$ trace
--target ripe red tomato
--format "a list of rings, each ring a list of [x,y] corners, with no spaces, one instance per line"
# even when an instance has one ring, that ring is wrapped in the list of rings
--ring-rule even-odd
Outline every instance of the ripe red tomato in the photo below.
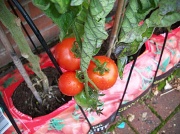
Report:
[[[68,96],[74,96],[81,92],[83,90],[84,86],[85,85],[81,82],[79,80],[76,76],[76,72],[66,72],[62,74],[58,80],[58,84],[60,91],[64,94]]]
[[[59,66],[68,71],[74,71],[80,69],[80,58],[76,58],[75,54],[71,51],[74,43],[75,42],[75,38],[68,38],[64,39],[60,44],[59,42],[55,48],[55,57],[59,65]]]
[[[118,75],[118,69],[114,61],[111,59],[105,56],[96,56],[93,58],[99,60],[102,65],[105,61],[107,63],[106,65],[106,69],[107,67],[108,71],[106,71],[102,74],[99,74],[101,73],[93,70],[96,68],[96,64],[92,61],[91,61],[87,71],[89,77],[100,90],[105,90],[113,86],[115,83],[117,79]],[[92,87],[91,83],[90,86]]]

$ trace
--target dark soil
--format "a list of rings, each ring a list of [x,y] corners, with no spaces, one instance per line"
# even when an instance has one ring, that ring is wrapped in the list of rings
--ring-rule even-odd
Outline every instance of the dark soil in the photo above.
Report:
[[[43,105],[40,105],[37,101],[33,95],[31,91],[27,86],[25,82],[21,83],[18,87],[14,92],[12,96],[12,100],[15,107],[21,112],[32,117],[32,118],[48,114],[55,110],[61,106],[69,101],[73,97],[66,96],[61,93],[57,85],[57,81],[59,77],[59,75],[56,69],[51,67],[52,68],[47,68],[42,71],[46,74],[46,75],[48,78],[50,86],[54,87],[47,93],[43,93],[43,88],[42,90],[41,86],[35,86],[41,96],[41,97],[43,101]],[[35,80],[36,78],[34,74],[33,76],[32,74],[31,79]]]

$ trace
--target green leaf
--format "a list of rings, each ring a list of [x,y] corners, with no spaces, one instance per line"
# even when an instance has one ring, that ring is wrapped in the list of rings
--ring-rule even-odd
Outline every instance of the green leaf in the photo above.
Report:
[[[96,51],[100,48],[102,43],[108,36],[107,32],[105,30],[105,18],[108,13],[112,10],[114,3],[115,0],[108,1],[98,0],[91,0],[90,3],[89,11],[90,11],[87,15],[87,20],[85,23],[84,27],[84,31],[82,47],[81,62],[81,69],[82,71],[86,71],[88,67],[90,61],[92,57],[93,56],[99,51]]]
[[[69,11],[64,14],[63,13],[57,21],[55,18],[55,21],[58,25],[60,28],[60,33],[61,31],[60,36],[60,40],[64,40],[62,39],[67,36],[67,35],[73,33],[71,32],[72,24],[75,23],[76,15],[78,14],[79,10],[77,9],[75,10]],[[70,33],[69,31],[70,29]]]
[[[107,131],[110,132],[112,132],[117,128],[118,124],[116,123],[117,124],[112,124],[108,129]]]
[[[53,2],[57,10],[60,14],[63,14],[67,12],[70,5],[70,0],[51,0],[49,1]]]
[[[156,8],[157,6],[157,1],[159,0],[150,1],[136,0],[132,0],[134,1],[130,1],[125,13],[124,19],[122,24],[121,31],[119,38],[119,42],[122,42],[117,44],[118,46],[123,44],[125,50],[121,51],[121,53],[117,53],[116,49],[115,52],[115,53],[117,57],[119,56],[120,61],[121,59],[121,57],[127,56],[135,54],[138,50],[143,44],[151,35],[154,29],[152,28],[148,28],[147,24],[144,23],[143,25],[139,26],[139,22],[146,18],[146,17],[150,12],[152,10]],[[121,65],[122,67],[124,66],[122,65]],[[119,69],[122,70],[124,69]]]
[[[118,121],[113,124],[111,124],[109,128],[108,127],[107,132],[112,132],[124,121],[125,121],[124,117],[120,118],[119,117]]]
[[[41,8],[48,17],[51,18],[54,23],[57,24],[60,29],[60,39],[62,42],[63,38],[64,38],[71,34],[72,34],[72,24],[75,23],[76,18],[80,16],[81,14],[82,8],[81,6],[75,7],[70,7],[69,6],[68,11],[67,10],[64,14],[60,14],[56,8],[55,5],[58,5],[54,3],[53,4],[54,0],[53,2],[49,2],[50,5],[48,9]],[[33,4],[39,7],[41,7],[38,5],[46,5],[47,3],[46,1],[42,0],[33,0]]]
[[[77,33],[79,37],[82,37],[84,33],[84,26],[87,16],[88,8],[86,4],[88,3],[86,2],[84,2],[82,6],[81,4],[81,9],[78,14],[76,20],[75,18],[74,26],[75,26],[78,33]]]
[[[175,12],[169,13],[164,16],[160,15],[160,10],[158,9],[152,13],[150,17],[151,18],[146,19],[145,22],[146,23],[148,27],[168,27],[175,23],[176,22],[180,20],[180,16],[178,12]]]
[[[178,0],[177,1],[176,3],[177,7],[177,11],[180,12],[180,1]]]
[[[164,80],[159,83],[158,84],[158,89],[159,91],[163,90],[166,84],[166,81]]]
[[[157,14],[159,14],[159,10],[155,10],[151,15],[150,18],[146,19],[145,22],[146,23],[148,27],[155,27],[159,25],[160,25],[161,21],[163,17],[163,16]]]
[[[78,6],[82,4],[84,0],[71,0],[71,4],[69,5],[74,6]]]
[[[123,57],[121,57],[120,61],[118,58],[117,62],[119,73],[120,78],[122,78],[123,74],[123,70],[120,69],[123,69],[125,65],[126,65],[128,60],[127,56]]]
[[[141,0],[131,0],[133,1],[129,1],[124,17],[123,24],[122,22],[121,32],[119,38],[119,42],[116,46],[116,49],[118,45],[119,46],[123,45],[124,50],[120,51],[120,53],[117,53],[119,52],[115,50],[115,55],[120,57],[117,57],[121,60],[122,57],[129,56],[135,54],[142,46],[145,41],[151,36],[153,32],[155,27],[168,27],[172,25],[174,23],[180,20],[180,16],[178,12],[178,6],[172,7],[175,4],[171,3],[171,5],[166,4],[164,1],[154,0],[147,1]],[[141,21],[144,20],[144,23],[141,25],[139,25],[140,20]],[[121,72],[124,69],[120,68]],[[178,2],[176,0],[176,6]],[[123,67],[123,64],[119,66]],[[157,7],[161,7],[160,9]],[[162,10],[165,9],[166,7],[166,10]],[[164,15],[161,14],[166,14]]]
[[[112,9],[114,5],[115,0],[109,0],[103,1],[105,0],[98,0],[100,1],[96,0],[92,0],[92,2],[90,2],[90,12],[94,19],[97,19],[95,20],[100,21],[101,19],[106,17]]]
[[[139,27],[135,27],[124,35],[121,39],[120,41],[122,42],[129,43],[133,42],[134,40],[141,41],[143,40],[142,34],[145,32],[146,32],[147,26],[148,25],[144,24],[143,25]]]
[[[49,0],[43,0],[45,1],[39,0],[32,0],[32,1],[39,9],[43,10],[47,10],[49,8],[50,4]]]
[[[148,1],[144,1],[132,0],[134,1],[130,1],[126,10],[124,18],[122,25],[120,37],[119,38],[120,42],[129,43],[135,41],[133,40],[137,40],[141,39],[142,41],[142,35],[146,30],[148,25],[144,24],[142,26],[138,26],[139,22],[145,19],[145,17],[149,14],[151,10],[155,9],[157,6],[158,5],[153,3],[156,3],[156,0],[153,2]]]
[[[167,13],[176,11],[176,6],[178,5],[176,5],[178,0],[160,0],[159,5],[160,16],[161,15],[166,15]]]
[[[149,1],[145,0],[139,0],[138,2],[139,6],[137,7],[139,7],[137,11],[138,15],[137,13],[137,16],[140,20],[144,20],[144,17],[148,15],[150,12],[152,10],[158,7],[158,4],[159,0],[147,0]]]
[[[1,90],[0,93],[0,95],[3,99],[3,94]],[[0,106],[0,108],[1,108],[1,107]],[[2,110],[3,110],[3,109],[2,108]]]
[[[174,13],[168,14],[162,18],[161,23],[159,27],[166,27],[170,26],[180,20],[180,13],[176,12],[172,12]]]
[[[175,76],[176,78],[180,78],[180,68],[177,68],[175,71]]]

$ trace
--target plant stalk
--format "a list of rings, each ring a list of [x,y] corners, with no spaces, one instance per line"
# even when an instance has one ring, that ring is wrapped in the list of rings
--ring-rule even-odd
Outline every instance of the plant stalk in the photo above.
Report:
[[[85,86],[85,92],[87,97],[90,97],[89,93],[88,82],[89,78],[86,70],[83,74],[84,74]]]
[[[16,43],[17,44],[22,56],[27,59],[30,63],[32,69],[35,74],[42,80],[44,91],[47,92],[49,88],[49,84],[48,80],[46,76],[41,70],[39,63],[39,57],[33,54],[29,46],[21,29],[21,22],[19,18],[18,18],[13,14],[9,11],[5,4],[3,0],[0,0],[0,20],[4,25],[10,32],[13,38]]]
[[[80,53],[82,50],[82,42],[77,29],[75,24],[73,22],[73,31],[75,35],[76,39],[77,42],[80,49]]]
[[[106,55],[108,56],[106,57],[110,57],[111,54],[114,47],[115,41],[116,40],[119,28],[121,26],[120,23],[123,18],[124,9],[125,5],[124,7],[125,3],[125,0],[118,0],[118,4],[115,16],[115,18],[111,34],[110,36],[109,47]]]
[[[13,48],[10,44],[10,43],[1,27],[0,28],[0,38],[4,46],[9,53],[11,58],[12,58],[13,61],[17,68],[27,84],[27,85],[30,89],[37,100],[40,104],[42,104],[42,100],[37,91],[33,85],[28,75],[21,62]]]

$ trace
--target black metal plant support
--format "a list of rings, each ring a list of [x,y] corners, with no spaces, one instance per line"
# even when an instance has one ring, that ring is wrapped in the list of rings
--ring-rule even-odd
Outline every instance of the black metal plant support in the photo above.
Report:
[[[29,25],[36,36],[41,44],[48,55],[50,59],[59,73],[60,74],[62,74],[62,72],[57,62],[52,53],[48,47],[46,42],[43,37],[39,31],[30,17],[21,5],[17,0],[11,0],[13,3],[17,8],[25,19]]]
[[[35,44],[31,38],[27,30],[21,21],[21,25],[23,29],[28,37],[34,48],[37,54],[41,54],[40,53]],[[11,0],[9,0],[7,1],[13,12],[17,17],[19,17],[13,6],[10,1]]]
[[[137,53],[134,58],[133,64],[132,64],[129,75],[127,81],[123,94],[120,100],[119,107],[118,105],[118,109],[115,113],[115,116],[114,116],[113,120],[114,122],[118,114],[118,110],[121,108],[123,100],[125,96],[125,94],[127,90],[128,85],[131,77],[132,72],[136,62],[138,56],[140,55],[141,49],[137,52]],[[159,68],[162,57],[165,47],[166,42],[168,35],[168,31],[166,31],[165,34],[165,36],[162,49],[161,51],[159,60],[157,66],[154,76],[153,81],[151,85],[152,85],[152,87],[154,82]]]
[[[4,101],[1,95],[0,96],[0,106],[2,107],[10,121],[18,134],[21,134],[21,132],[18,127],[14,119],[8,109],[5,103],[4,102]]]
[[[35,25],[32,20],[21,5],[17,0],[11,0],[23,16],[33,31],[43,47],[48,55],[53,64],[60,74],[62,74],[62,72],[52,53],[51,52],[48,47],[47,44],[39,31]],[[141,48],[137,53],[134,58],[134,61],[131,67],[129,75],[127,81],[124,91],[124,92],[121,98],[120,97],[120,101],[117,111],[115,112],[115,116],[113,117],[113,121],[115,120],[118,114],[118,110],[121,108],[123,100],[124,99],[127,88],[130,81],[131,75],[136,62],[137,58],[140,54]],[[157,68],[155,72],[155,75],[153,81],[152,85],[154,82],[155,78],[157,74],[157,73],[160,63],[163,53],[165,47],[166,39],[167,41],[168,32],[166,32],[166,33],[162,49],[160,56],[160,58],[158,63]],[[90,127],[90,130],[94,133],[93,127],[89,120],[88,119],[82,107],[80,105],[79,107],[83,115],[87,121]],[[17,132],[18,132],[18,128],[15,124],[14,126],[16,130],[17,128]],[[13,121],[12,122],[11,120],[12,124],[14,124]]]
[[[165,33],[165,36],[162,48],[160,55],[159,61],[158,62],[157,69],[156,69],[153,81],[152,85],[154,82],[158,71],[158,67],[159,68],[162,57],[165,47],[166,42],[168,35],[168,29]]]
[[[17,0],[11,0],[13,3],[17,8],[23,16],[33,31],[43,47],[48,55],[50,59],[59,73],[60,74],[62,74],[62,72],[56,60],[51,52],[48,47],[46,42],[43,37],[39,31],[30,17],[21,5]],[[94,130],[92,129],[92,125],[85,114],[85,113],[82,107],[80,105],[79,107],[83,115],[87,121],[89,126],[90,126],[90,128],[94,134]]]
[[[125,87],[122,97],[121,96],[120,101],[117,111],[116,110],[115,115],[113,119],[113,123],[114,122],[118,114],[118,110],[121,108],[122,104],[124,98],[129,84],[132,72],[136,62],[137,58],[140,54],[141,50],[141,47],[138,52],[136,54],[134,58],[134,60],[130,69],[130,73],[129,73],[127,81]]]

